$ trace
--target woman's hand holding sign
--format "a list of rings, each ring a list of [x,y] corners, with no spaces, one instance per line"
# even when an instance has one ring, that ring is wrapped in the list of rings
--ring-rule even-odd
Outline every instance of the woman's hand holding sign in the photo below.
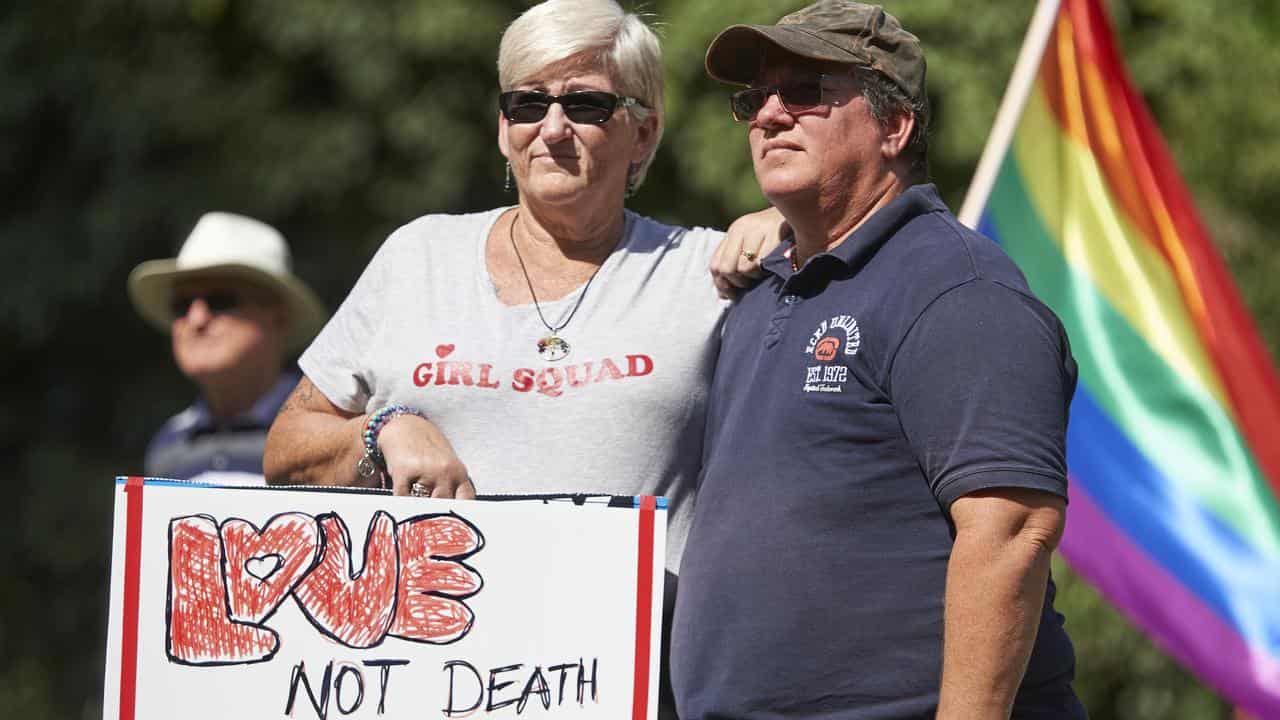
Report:
[[[411,414],[403,414],[386,423],[378,438],[378,445],[385,460],[385,470],[389,476],[394,494],[442,498],[474,499],[476,493],[466,469],[449,442],[434,424],[422,417]]]

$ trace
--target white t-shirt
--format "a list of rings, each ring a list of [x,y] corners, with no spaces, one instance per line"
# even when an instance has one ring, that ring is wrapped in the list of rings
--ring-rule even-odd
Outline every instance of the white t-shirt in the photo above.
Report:
[[[601,267],[571,321],[558,334],[572,347],[569,356],[552,363],[539,356],[537,342],[548,334],[533,305],[507,306],[499,301],[485,262],[485,240],[505,207],[474,215],[427,215],[395,231],[382,246],[340,308],[298,362],[308,377],[336,406],[359,414],[399,402],[422,410],[448,438],[481,494],[580,492],[664,496],[669,500],[667,568],[676,572],[692,510],[693,493],[701,462],[706,404],[726,303],[717,297],[706,266],[722,234],[715,230],[671,227],[628,212],[624,240]],[[567,316],[583,291],[582,287],[559,300],[541,303],[542,315],[554,326]]]

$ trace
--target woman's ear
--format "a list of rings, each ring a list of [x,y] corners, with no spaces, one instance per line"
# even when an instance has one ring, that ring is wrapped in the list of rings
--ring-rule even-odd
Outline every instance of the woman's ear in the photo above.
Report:
[[[498,114],[498,127],[497,134],[498,146],[501,154],[510,161],[510,154],[509,144],[507,138],[508,123],[505,117],[499,109]]]
[[[644,120],[637,123],[637,138],[631,159],[633,163],[643,163],[652,153],[655,145],[658,140],[658,118],[656,112],[650,112]]]

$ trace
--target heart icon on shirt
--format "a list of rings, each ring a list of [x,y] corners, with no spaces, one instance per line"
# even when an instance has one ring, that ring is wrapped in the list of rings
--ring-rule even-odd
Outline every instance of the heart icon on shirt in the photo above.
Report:
[[[441,344],[436,347],[436,353],[439,358],[443,359],[452,353],[455,348],[455,344]]]

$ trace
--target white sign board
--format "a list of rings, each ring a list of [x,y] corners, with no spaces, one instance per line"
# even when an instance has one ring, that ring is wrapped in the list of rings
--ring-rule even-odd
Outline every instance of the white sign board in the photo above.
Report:
[[[656,717],[665,527],[664,501],[653,498],[592,498],[587,501],[458,501],[395,497],[383,493],[219,487],[122,477],[117,482],[104,715],[119,720],[258,718],[511,718],[527,716],[574,719],[651,720]]]

